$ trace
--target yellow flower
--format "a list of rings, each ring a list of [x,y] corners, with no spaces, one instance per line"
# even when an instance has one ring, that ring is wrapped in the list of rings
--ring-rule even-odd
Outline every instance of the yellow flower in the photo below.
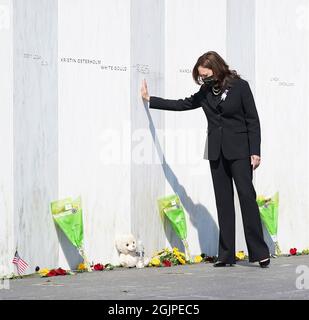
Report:
[[[186,264],[186,261],[180,256],[177,257],[177,258],[180,263],[182,264]]]
[[[199,255],[200,256],[195,256],[194,261],[195,263],[199,263],[203,261],[203,258]]]
[[[77,268],[77,270],[82,271],[83,271],[87,270],[87,266],[83,263],[80,263]]]
[[[179,249],[176,247],[174,247],[173,250],[174,253],[179,252]]]
[[[236,254],[236,258],[240,260],[244,260],[245,259],[245,255],[244,251],[238,251]]]
[[[160,264],[160,260],[157,258],[155,257],[151,259],[150,264],[154,266],[159,266]]]
[[[309,254],[309,248],[306,248],[302,250],[302,254],[307,255]]]
[[[178,261],[182,264],[185,264],[186,263],[185,259],[185,255],[183,253],[179,252],[174,252],[174,255]]]
[[[41,268],[38,272],[42,277],[46,276],[49,272],[50,270],[46,268],[42,269]]]

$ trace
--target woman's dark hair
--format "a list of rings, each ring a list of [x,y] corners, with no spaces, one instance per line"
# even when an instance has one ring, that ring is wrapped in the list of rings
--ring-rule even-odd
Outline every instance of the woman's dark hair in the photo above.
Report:
[[[200,66],[211,69],[213,72],[214,76],[218,81],[218,86],[221,88],[231,85],[234,79],[240,79],[240,75],[234,70],[230,70],[229,67],[222,57],[215,51],[209,51],[199,57],[193,69],[192,74],[194,80],[199,86],[203,83],[199,75],[198,68]]]

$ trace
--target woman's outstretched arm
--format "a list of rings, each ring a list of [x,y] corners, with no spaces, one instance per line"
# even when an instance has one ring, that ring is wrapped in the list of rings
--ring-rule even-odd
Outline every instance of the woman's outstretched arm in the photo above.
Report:
[[[159,97],[153,96],[149,96],[146,80],[143,80],[141,91],[141,94],[144,100],[149,101],[149,108],[164,110],[181,111],[196,109],[196,108],[201,107],[202,94],[200,89],[197,93],[183,99],[174,100],[170,99],[166,99]]]

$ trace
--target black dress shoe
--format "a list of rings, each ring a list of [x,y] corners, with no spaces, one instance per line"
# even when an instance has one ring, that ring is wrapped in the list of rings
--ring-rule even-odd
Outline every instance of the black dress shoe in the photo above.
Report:
[[[260,261],[259,264],[261,268],[265,268],[268,267],[269,263],[270,265],[270,260],[268,257],[268,259],[264,261]]]
[[[233,266],[233,264],[229,263],[229,264],[219,261],[218,261],[212,265],[215,267],[226,267],[228,265],[229,266]]]

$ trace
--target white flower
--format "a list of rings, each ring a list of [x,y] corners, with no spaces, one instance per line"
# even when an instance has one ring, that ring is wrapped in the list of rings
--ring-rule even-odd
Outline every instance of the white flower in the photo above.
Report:
[[[224,92],[223,94],[222,92],[221,99],[221,100],[225,101],[225,100],[227,96],[228,90],[227,88]]]

